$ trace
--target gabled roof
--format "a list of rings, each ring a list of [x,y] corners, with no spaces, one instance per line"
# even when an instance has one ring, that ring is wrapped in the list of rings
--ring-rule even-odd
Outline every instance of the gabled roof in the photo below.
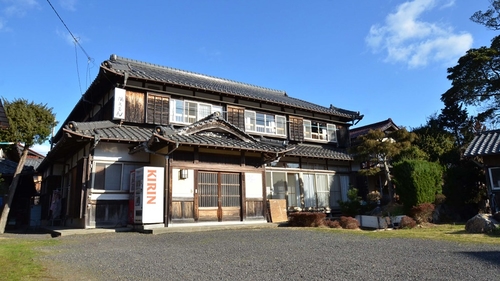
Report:
[[[494,130],[490,131],[485,131],[475,136],[471,143],[469,145],[464,153],[465,158],[466,157],[483,156],[500,154],[500,130]]]
[[[399,130],[399,127],[393,122],[391,118],[389,118],[389,119],[375,123],[369,124],[361,127],[355,128],[353,128],[349,130],[350,134],[350,138],[353,139],[357,138],[359,136],[367,134],[370,130],[376,130],[387,131],[389,130],[394,131]]]
[[[353,120],[361,119],[362,117],[359,112],[350,111],[338,108],[333,106],[325,107],[295,98],[289,97],[285,91],[280,91],[212,76],[161,66],[120,57],[116,55],[111,55],[109,60],[102,62],[101,67],[106,70],[128,78],[135,78],[166,83],[173,85],[217,92],[235,96],[248,98],[256,100],[270,102],[295,107],[306,110],[335,115]]]
[[[166,127],[158,126],[156,129],[152,139],[157,139],[168,143],[182,145],[191,145],[218,148],[243,150],[270,153],[282,153],[291,149],[283,145],[273,145],[266,142],[262,142],[257,140],[240,129],[223,119],[218,113],[214,113],[190,125],[177,129],[170,127]]]

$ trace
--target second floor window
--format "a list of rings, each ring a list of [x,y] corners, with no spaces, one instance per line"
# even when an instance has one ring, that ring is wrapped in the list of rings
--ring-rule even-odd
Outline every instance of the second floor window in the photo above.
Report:
[[[304,128],[304,138],[311,140],[317,140],[331,142],[337,142],[336,131],[336,127],[334,124],[330,124],[312,121],[308,120],[303,120]]]
[[[172,99],[170,105],[170,121],[176,123],[185,123],[190,124],[195,122],[215,112],[218,112],[222,114],[222,106],[219,106],[191,101],[183,100],[178,100]]]
[[[286,120],[285,116],[276,115],[260,113],[253,111],[245,111],[245,131],[250,132],[264,134],[270,134],[284,136],[286,135]]]

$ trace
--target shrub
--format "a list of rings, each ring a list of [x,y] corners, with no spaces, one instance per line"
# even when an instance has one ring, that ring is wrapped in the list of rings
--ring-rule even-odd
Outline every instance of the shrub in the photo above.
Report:
[[[415,220],[412,218],[407,216],[404,216],[403,218],[402,216],[399,226],[399,228],[405,229],[403,228],[415,228],[417,224]]]
[[[417,206],[423,203],[433,203],[435,200],[435,194],[442,192],[442,168],[439,164],[422,160],[404,160],[404,161],[394,164],[393,172],[394,178],[397,188],[396,190],[400,199],[407,211],[413,206]]]
[[[359,222],[354,218],[353,217],[341,216],[340,221],[340,226],[345,229],[358,229],[360,226]]]
[[[432,220],[432,215],[435,208],[434,204],[428,203],[422,203],[424,204],[419,204],[419,205],[412,208],[410,214],[413,219],[419,224],[426,222],[431,222]]]
[[[361,202],[360,204],[361,197],[358,196],[358,189],[351,187],[348,191],[347,193],[348,201],[344,201],[340,200],[338,201],[341,211],[342,214],[346,216],[355,216],[360,213],[361,206]]]
[[[382,214],[385,216],[391,216],[391,217],[403,215],[405,214],[404,209],[404,205],[392,202],[383,207]]]
[[[290,214],[288,224],[289,226],[302,227],[314,227],[323,226],[324,224],[325,219],[326,215],[325,213],[313,212],[298,212]]]
[[[338,220],[326,220],[324,221],[325,225],[326,226],[330,228],[342,228],[342,227],[339,222]]]

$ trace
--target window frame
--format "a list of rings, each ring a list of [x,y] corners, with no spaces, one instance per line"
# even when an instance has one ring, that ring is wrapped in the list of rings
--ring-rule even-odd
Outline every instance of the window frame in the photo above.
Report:
[[[191,124],[196,122],[204,118],[213,113],[218,112],[222,115],[223,110],[223,106],[189,100],[173,99],[173,97],[170,101],[170,113],[169,119],[170,123],[185,124]],[[210,107],[210,113],[206,115],[206,107]],[[205,106],[204,110],[201,109]]]
[[[286,117],[282,115],[271,114],[249,110],[245,110],[244,113],[245,127],[245,131],[250,133],[254,133],[263,135],[267,135],[280,136],[286,137]]]
[[[321,122],[309,120],[303,120],[304,139],[309,141],[326,142],[337,143],[337,129],[336,125],[331,123]]]
[[[92,192],[97,193],[117,193],[130,192],[130,173],[131,171],[144,166],[144,164],[127,162],[96,161],[95,161],[92,166],[91,182]],[[106,172],[109,167],[116,167],[119,165],[120,170],[119,181],[116,183],[118,177],[112,173],[111,178],[108,182],[106,179]],[[108,183],[112,182],[120,188],[117,189],[107,189],[106,186]],[[103,188],[96,188],[96,184],[101,184],[95,181],[100,181],[101,176],[103,183]],[[102,171],[103,173],[102,175],[96,174],[101,171],[100,167],[103,167]],[[126,166],[132,166],[132,168],[126,168]],[[124,174],[127,172],[128,170],[128,174]]]
[[[488,174],[490,182],[491,188],[493,190],[500,190],[500,167],[492,167],[488,168]],[[494,176],[493,171],[495,171],[495,175]],[[494,179],[496,180],[496,185],[494,180]]]

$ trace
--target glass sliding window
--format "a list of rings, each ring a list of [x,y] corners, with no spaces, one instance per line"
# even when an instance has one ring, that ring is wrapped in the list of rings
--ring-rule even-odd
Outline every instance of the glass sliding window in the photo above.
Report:
[[[260,113],[256,113],[256,132],[258,132],[262,133],[266,132],[266,121],[265,114]]]
[[[330,124],[307,120],[303,120],[304,128],[304,138],[307,139],[324,141],[333,142],[337,142],[336,133],[336,127],[334,124]]]
[[[252,131],[252,132],[256,131],[255,127],[256,123],[256,113],[252,111],[245,111],[245,129],[248,131]]]
[[[317,198],[318,204],[316,205],[320,208],[324,208],[329,207],[329,193],[328,176],[325,174],[317,174],[316,177],[316,184]]]
[[[178,100],[172,99],[170,104],[170,121],[176,123],[185,123],[190,124],[200,120],[215,112],[218,112],[222,114],[222,106],[217,106],[209,104],[192,101]]]
[[[304,198],[305,206],[306,208],[311,207],[316,207],[316,198],[314,182],[315,180],[315,175],[313,174],[303,174],[304,190]]]
[[[330,142],[337,142],[337,138],[336,127],[334,124],[327,124],[327,128],[328,138],[327,140]]]
[[[114,164],[104,163],[96,163],[95,167],[94,176],[94,181],[93,188],[98,190],[115,191],[119,191],[121,186],[122,166],[121,164],[113,163]]]
[[[304,129],[304,138],[308,139],[312,139],[312,132],[311,125],[311,121],[305,120],[303,121]]]
[[[300,195],[300,189],[299,174],[297,173],[288,173],[287,176],[288,197],[288,206],[293,207],[299,207],[301,206]]]
[[[491,185],[492,189],[496,190],[500,189],[500,167],[491,167],[493,168],[489,168],[489,173]]]
[[[286,118],[283,116],[276,115],[276,134],[279,135],[285,136],[286,134]]]
[[[262,113],[258,113],[253,111],[245,111],[245,127],[246,131],[251,132],[266,134],[279,135],[286,136],[286,120],[285,116],[275,115]]]
[[[211,106],[207,104],[199,104],[198,111],[198,120],[200,120],[208,116],[212,113]]]

